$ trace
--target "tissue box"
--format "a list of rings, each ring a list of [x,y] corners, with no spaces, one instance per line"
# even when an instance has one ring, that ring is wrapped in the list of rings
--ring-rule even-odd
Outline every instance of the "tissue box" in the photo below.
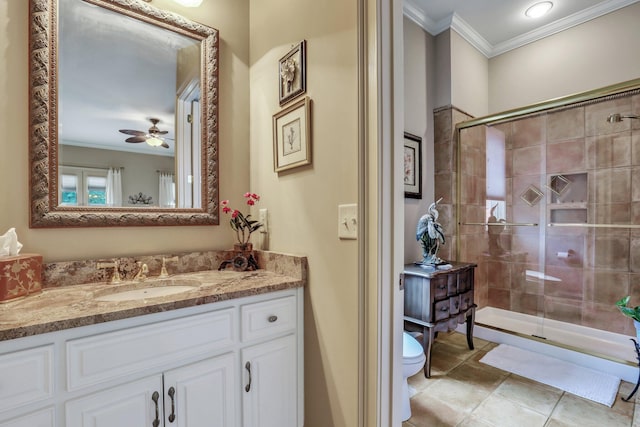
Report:
[[[41,291],[42,263],[43,259],[41,255],[35,254],[19,254],[21,255],[0,258],[0,302],[7,301],[16,298],[39,292]]]

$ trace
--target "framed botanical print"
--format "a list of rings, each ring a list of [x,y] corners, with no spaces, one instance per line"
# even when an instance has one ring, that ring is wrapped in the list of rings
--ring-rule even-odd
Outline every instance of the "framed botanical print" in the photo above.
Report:
[[[281,107],[298,96],[306,92],[306,41],[304,39],[296,45],[284,56],[279,61],[279,103]]]
[[[274,171],[278,172],[305,165],[311,164],[311,134],[310,107],[311,103],[309,97],[305,97],[283,110],[273,116],[274,167]]]
[[[411,134],[405,131],[404,136],[404,189],[406,198],[413,198],[422,199],[422,190],[421,186],[422,180],[422,165],[421,146],[422,138]]]

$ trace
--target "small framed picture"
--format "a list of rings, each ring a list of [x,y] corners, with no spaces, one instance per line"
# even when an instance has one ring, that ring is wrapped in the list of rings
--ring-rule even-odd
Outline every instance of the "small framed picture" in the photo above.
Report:
[[[422,181],[421,160],[421,138],[406,132],[404,134],[404,189],[406,198],[414,198],[421,199],[422,197],[421,185]]]
[[[306,92],[306,40],[303,40],[295,46],[284,56],[279,61],[279,104],[282,106],[300,95]]]
[[[305,165],[311,164],[311,132],[310,109],[311,103],[309,97],[305,97],[283,110],[273,116],[274,161],[274,171],[278,172]]]

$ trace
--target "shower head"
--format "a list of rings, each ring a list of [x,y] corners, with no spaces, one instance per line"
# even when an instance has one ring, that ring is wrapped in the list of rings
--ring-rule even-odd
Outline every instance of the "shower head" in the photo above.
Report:
[[[640,117],[636,115],[622,115],[618,113],[613,113],[615,114],[610,114],[607,119],[608,124],[609,123],[616,123],[620,122],[625,118],[636,119],[640,119]]]

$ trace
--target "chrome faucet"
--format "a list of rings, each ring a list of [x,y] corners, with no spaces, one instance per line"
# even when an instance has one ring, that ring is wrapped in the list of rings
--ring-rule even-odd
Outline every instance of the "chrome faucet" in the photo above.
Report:
[[[113,268],[114,270],[113,275],[111,279],[111,283],[119,283],[121,282],[121,278],[119,272],[119,264],[117,259],[115,259],[111,262],[98,262],[96,266],[97,269]]]
[[[157,277],[161,278],[165,278],[169,276],[168,272],[166,268],[166,262],[169,261],[178,262],[179,260],[178,256],[173,256],[175,257],[167,258],[163,257],[162,259],[162,263],[160,275]]]
[[[144,264],[139,261],[137,262],[138,268],[138,272],[134,278],[134,280],[138,281],[142,281],[146,280],[148,272],[149,272],[147,264],[145,262]]]

